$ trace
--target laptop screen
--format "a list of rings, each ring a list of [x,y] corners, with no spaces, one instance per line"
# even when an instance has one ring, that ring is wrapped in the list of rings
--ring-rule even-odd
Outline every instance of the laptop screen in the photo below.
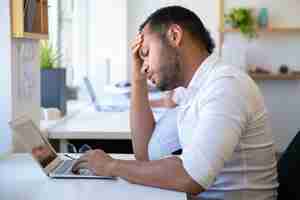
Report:
[[[11,122],[11,126],[15,132],[16,138],[18,143],[22,143],[26,150],[26,151],[30,152],[34,158],[34,159],[38,161],[40,165],[44,168],[54,160],[57,156],[57,155],[47,140],[33,122],[32,120],[24,118],[21,118]]]
[[[90,81],[87,77],[84,77],[83,79],[84,81],[85,86],[86,84],[87,91],[91,98],[91,100],[93,103],[97,103],[97,100],[95,92]]]

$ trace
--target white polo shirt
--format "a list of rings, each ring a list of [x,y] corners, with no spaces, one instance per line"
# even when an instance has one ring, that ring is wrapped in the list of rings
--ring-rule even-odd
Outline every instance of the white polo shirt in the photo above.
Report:
[[[158,146],[162,152],[164,148],[168,148],[172,141],[180,144],[171,144],[173,148],[181,146],[183,150],[181,157],[185,169],[190,176],[203,187],[207,190],[199,195],[202,197],[214,199],[243,200],[257,200],[276,199],[277,177],[275,150],[273,141],[269,125],[267,113],[262,95],[253,80],[244,72],[234,67],[223,64],[214,55],[207,58],[201,65],[196,72],[187,88],[177,88],[175,92],[174,99],[179,105],[177,109],[177,127],[169,127],[168,136],[174,139],[168,139],[168,145],[160,145],[164,142],[157,143],[157,135],[164,135],[163,139],[168,137],[160,131],[163,124],[158,123],[153,139],[150,143],[149,148],[152,149]]]

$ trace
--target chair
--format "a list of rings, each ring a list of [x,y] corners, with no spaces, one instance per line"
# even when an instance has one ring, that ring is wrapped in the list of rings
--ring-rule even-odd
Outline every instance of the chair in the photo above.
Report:
[[[300,176],[300,131],[299,131],[294,138],[280,158],[278,162],[278,179],[279,183],[278,192],[278,200],[285,200],[287,199],[292,200],[296,200],[300,199],[300,190],[299,186]]]

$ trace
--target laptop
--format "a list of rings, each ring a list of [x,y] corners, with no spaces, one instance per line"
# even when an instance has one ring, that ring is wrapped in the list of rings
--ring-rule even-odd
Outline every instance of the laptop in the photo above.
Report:
[[[90,80],[86,77],[83,78],[84,82],[84,83],[87,89],[87,91],[95,108],[96,111],[101,112],[121,112],[128,111],[129,109],[129,107],[124,105],[100,105],[97,98],[95,91],[92,85]]]
[[[31,154],[35,161],[37,161],[39,165],[46,174],[48,176],[52,178],[75,178],[108,179],[115,179],[115,177],[107,176],[97,176],[92,173],[87,169],[83,169],[77,174],[72,173],[72,167],[76,160],[77,159],[70,159],[70,157],[66,157],[65,159],[58,155],[54,149],[45,136],[41,133],[39,129],[30,118],[23,116],[9,123],[11,127],[15,132],[16,136],[16,139],[24,144],[25,149]]]
[[[94,106],[96,111],[99,112],[122,112],[129,111],[129,103],[128,98],[127,101],[128,101],[127,103],[128,105],[120,104],[122,105],[101,105],[99,104],[94,90],[90,80],[86,77],[83,78],[83,79],[87,89],[89,95]],[[167,109],[168,108],[152,108],[153,113],[156,121],[160,119],[163,115]],[[126,100],[122,99],[119,95],[118,99],[118,103],[121,103]],[[126,102],[124,103],[126,104]]]

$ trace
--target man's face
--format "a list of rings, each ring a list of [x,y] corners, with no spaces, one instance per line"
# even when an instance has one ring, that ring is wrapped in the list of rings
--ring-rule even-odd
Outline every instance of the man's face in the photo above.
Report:
[[[161,90],[170,90],[175,88],[179,86],[182,79],[181,78],[182,75],[181,72],[180,58],[177,49],[171,46],[166,38],[160,37],[158,33],[154,33],[150,31],[147,25],[142,32],[144,40],[143,39],[143,44],[140,50],[140,56],[143,61],[143,68],[147,75],[147,78],[153,83]]]

